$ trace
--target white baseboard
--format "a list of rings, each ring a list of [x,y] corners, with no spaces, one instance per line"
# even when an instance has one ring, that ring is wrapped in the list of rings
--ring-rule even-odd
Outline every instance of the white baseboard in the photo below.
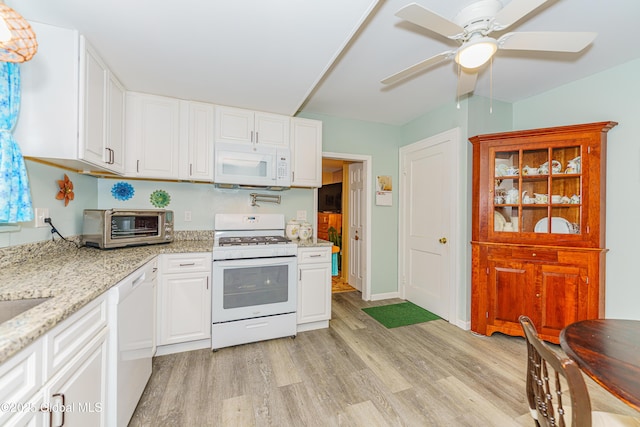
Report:
[[[159,346],[157,347],[155,356],[159,356],[177,353],[207,348],[211,349],[211,339],[206,339],[202,340],[191,341],[183,343],[173,344]]]
[[[401,298],[400,293],[396,291],[396,292],[385,293],[379,294],[372,294],[371,297],[371,301],[377,301],[386,299]]]
[[[323,320],[325,321],[320,321],[301,324],[297,324],[297,332],[301,332],[319,329],[328,328],[329,326],[329,320]]]

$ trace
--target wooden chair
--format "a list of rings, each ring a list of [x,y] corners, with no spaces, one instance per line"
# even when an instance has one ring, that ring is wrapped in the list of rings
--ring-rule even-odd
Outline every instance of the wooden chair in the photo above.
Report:
[[[527,374],[526,389],[530,412],[537,426],[549,427],[554,426],[586,427],[593,426],[640,426],[640,419],[606,412],[592,411],[588,391],[581,370],[574,361],[568,358],[561,358],[539,339],[534,325],[527,316],[521,315],[519,319],[525,334],[527,346]]]

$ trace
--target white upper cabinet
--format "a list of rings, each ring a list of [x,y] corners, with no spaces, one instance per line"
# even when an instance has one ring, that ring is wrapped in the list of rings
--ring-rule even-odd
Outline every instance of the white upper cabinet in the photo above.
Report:
[[[135,177],[213,182],[214,108],[213,104],[186,101],[168,97],[131,92],[127,92],[126,121],[127,175]]]
[[[115,82],[122,89],[120,84],[97,53],[77,31],[34,22],[30,24],[38,35],[38,54],[30,61],[21,65],[22,83],[21,109],[14,134],[25,156],[38,158],[79,170],[100,170],[122,173],[124,156],[121,137],[112,133],[111,121],[118,123],[119,117],[112,118],[109,82]]]
[[[322,186],[322,121],[299,118],[291,118],[291,140],[292,162],[292,180],[291,185],[297,187],[314,187],[318,188]]]
[[[180,128],[181,124],[180,111],[180,100],[174,98],[131,92],[127,92],[126,99],[126,136],[127,158],[127,175],[137,177],[168,179],[179,179],[180,143]]]
[[[180,174],[180,178],[187,180],[213,182],[213,153],[214,139],[215,105],[198,102],[181,101],[182,120],[181,157],[186,161],[181,161]]]
[[[281,115],[254,111],[230,107],[226,107],[216,106],[216,142],[224,142],[254,144],[260,144],[289,147],[290,117]]]
[[[111,169],[120,173],[125,173],[125,116],[126,92],[124,88],[111,72],[107,84],[108,107],[109,105],[107,127],[107,152],[110,158],[106,159],[111,166]]]

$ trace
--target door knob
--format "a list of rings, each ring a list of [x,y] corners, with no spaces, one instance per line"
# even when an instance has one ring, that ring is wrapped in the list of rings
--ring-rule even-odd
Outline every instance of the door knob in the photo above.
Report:
[[[443,237],[439,239],[439,243],[444,244],[448,243],[447,242],[447,241],[446,237]]]
[[[354,238],[357,242],[359,240],[359,236],[356,234]]]

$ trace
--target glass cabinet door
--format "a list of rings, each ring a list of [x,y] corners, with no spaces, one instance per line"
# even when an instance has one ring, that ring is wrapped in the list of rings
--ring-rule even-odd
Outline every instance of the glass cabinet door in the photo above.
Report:
[[[564,146],[525,150],[492,151],[495,175],[494,180],[493,198],[490,202],[494,210],[492,231],[497,232],[545,233],[558,234],[582,234],[582,179],[581,146]]]

